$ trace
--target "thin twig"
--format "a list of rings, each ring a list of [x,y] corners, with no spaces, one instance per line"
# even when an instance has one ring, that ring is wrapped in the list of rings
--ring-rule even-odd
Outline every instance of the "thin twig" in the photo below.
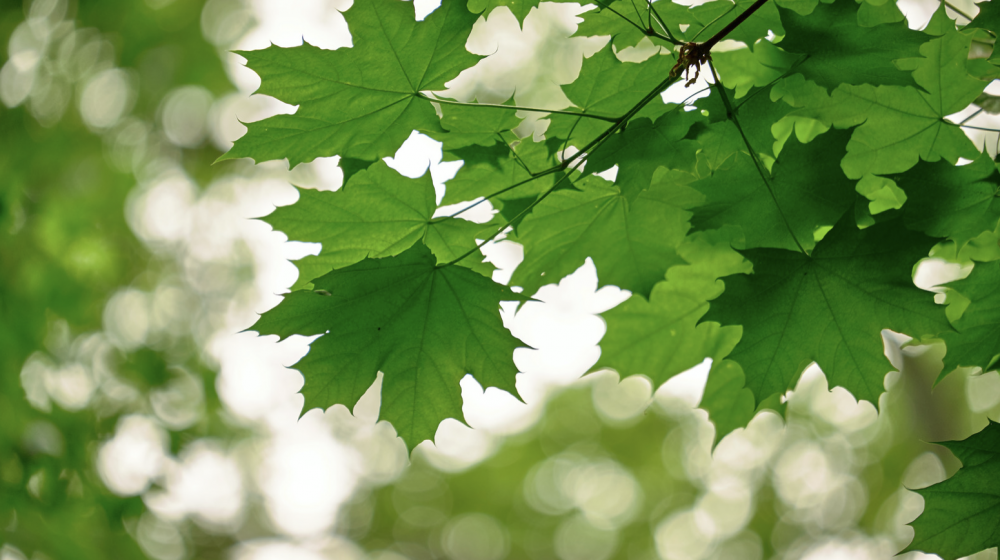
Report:
[[[944,0],[943,3],[945,6],[971,22],[974,18],[968,15],[950,2],[946,0]]]
[[[564,181],[570,177],[571,173],[567,173],[562,177],[552,186],[516,215],[508,220],[490,236],[479,243],[473,248],[448,263],[437,265],[436,268],[444,268],[455,264],[479,250],[488,243],[494,239],[508,227],[517,220],[525,215],[546,198]]]
[[[962,125],[963,125],[970,120],[975,117],[982,113],[984,110],[981,106],[980,108],[957,124]]]
[[[970,125],[960,124],[956,124],[956,126],[977,130],[991,132],[996,132],[1000,133],[1000,129],[987,128]],[[954,124],[953,122],[948,124]]]
[[[649,0],[649,9],[651,14],[655,16],[657,22],[666,35],[665,39],[674,44],[683,44],[683,42],[677,39],[671,32],[663,19],[658,13],[652,3],[654,0]]]
[[[562,114],[576,116],[581,116],[597,120],[601,120],[607,122],[614,122],[618,119],[615,117],[562,110],[547,109],[508,105],[481,103],[467,103],[433,97],[420,92],[416,96],[437,103],[467,107],[479,107],[488,108],[526,111],[531,112],[538,112],[554,114]]]

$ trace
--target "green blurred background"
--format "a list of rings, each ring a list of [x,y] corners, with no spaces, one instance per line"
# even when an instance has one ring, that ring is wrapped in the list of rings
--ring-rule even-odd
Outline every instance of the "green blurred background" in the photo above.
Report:
[[[708,364],[655,389],[644,379],[603,372],[575,381],[596,360],[603,323],[594,315],[623,299],[614,288],[597,289],[592,265],[586,266],[506,319],[535,350],[518,350],[519,388],[527,404],[463,380],[469,427],[450,421],[441,425],[437,445],[422,444],[410,460],[390,425],[377,423],[378,381],[352,412],[339,406],[299,417],[301,376],[286,367],[307,351],[307,338],[277,342],[242,332],[296,280],[288,259],[315,252],[250,219],[295,200],[294,185],[334,190],[342,180],[336,157],[288,169],[281,161],[255,167],[244,161],[211,165],[249,121],[290,108],[267,98],[250,97],[258,82],[230,49],[296,44],[303,39],[328,49],[350,45],[340,0],[103,0],[8,0],[0,4],[0,546],[0,559],[311,559],[335,558],[491,560],[514,558],[578,560],[639,559],[889,558],[908,543],[922,500],[909,490],[942,480],[959,466],[949,452],[928,442],[967,437],[1000,413],[1000,375],[959,372],[932,388],[941,367],[941,345],[899,348],[898,336],[885,334],[898,372],[889,373],[879,409],[828,387],[822,373],[812,367],[785,401],[717,444],[707,416],[696,408]],[[479,27],[469,47],[496,54],[453,87],[551,107],[565,101],[557,85],[573,80],[582,56],[596,51],[608,38],[572,38],[578,5],[543,5],[521,27],[502,9]],[[405,174],[433,173],[439,188],[453,172],[430,139],[414,136],[393,162]],[[504,276],[517,261],[517,247],[502,243],[489,247]],[[909,3],[910,24],[918,28],[928,5]],[[417,11],[433,9],[433,2],[417,2]]]

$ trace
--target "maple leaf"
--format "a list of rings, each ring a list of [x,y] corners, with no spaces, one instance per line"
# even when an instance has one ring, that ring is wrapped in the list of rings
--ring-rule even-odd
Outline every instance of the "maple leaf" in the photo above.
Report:
[[[862,84],[907,86],[916,85],[910,73],[899,70],[892,62],[897,59],[916,57],[920,55],[919,48],[928,39],[926,34],[908,29],[905,21],[872,26],[861,26],[858,21],[859,4],[852,0],[837,0],[830,4],[820,3],[810,14],[801,14],[789,9],[779,8],[786,35],[779,45],[785,51],[802,55],[806,59],[793,70],[828,89],[833,89],[842,84]]]
[[[848,178],[859,179],[866,173],[881,175],[903,172],[915,165],[919,159],[934,162],[942,158],[953,164],[961,157],[974,160],[980,153],[958,126],[944,121],[944,117],[963,109],[981,94],[986,84],[970,75],[965,67],[972,36],[953,31],[929,41],[920,47],[921,58],[898,61],[899,65],[912,70],[914,79],[925,91],[910,87],[842,84],[834,90],[829,101],[821,105],[804,108],[791,113],[818,119],[839,128],[857,127],[847,147],[847,155],[841,163]]]
[[[1000,5],[993,4],[992,2],[985,2],[977,5],[980,11],[976,16],[967,26],[967,28],[978,28],[988,30],[996,36],[1000,30]]]
[[[716,228],[726,224],[738,225],[744,231],[746,248],[764,247],[809,250],[814,246],[813,233],[818,226],[834,224],[856,200],[854,184],[844,176],[836,159],[825,157],[831,153],[842,153],[850,135],[848,131],[831,131],[806,144],[790,139],[774,164],[770,173],[756,165],[751,157],[742,151],[737,153],[732,164],[690,185],[705,195],[705,202],[695,210],[694,225],[700,229]]]
[[[726,435],[736,429],[747,425],[755,413],[755,403],[753,393],[745,388],[745,375],[739,364],[731,360],[720,360],[713,362],[699,406],[708,413],[711,421],[715,427],[714,441],[716,444]]]
[[[287,294],[278,306],[263,314],[251,330],[284,338],[291,335],[322,335],[311,343],[310,352],[295,366],[305,377],[303,411],[340,404],[352,408],[375,379],[378,371],[384,372],[379,418],[390,421],[409,448],[433,436],[440,422],[447,418],[463,418],[459,380],[469,372],[485,387],[497,387],[516,395],[514,383],[516,371],[511,355],[520,342],[503,327],[498,308],[500,301],[525,301],[523,297],[473,271],[459,266],[439,267],[434,255],[420,243],[397,256],[363,261],[329,273],[312,281],[317,291],[297,291]]]
[[[740,327],[720,327],[714,323],[697,323],[708,310],[708,300],[719,295],[723,284],[717,280],[720,276],[749,272],[749,263],[730,247],[733,230],[714,230],[691,234],[676,250],[687,263],[669,269],[666,280],[656,284],[648,298],[634,294],[624,303],[602,314],[609,328],[601,343],[601,357],[593,369],[612,368],[625,375],[644,374],[659,383],[698,364],[706,357],[722,357],[729,353],[739,338]]]
[[[986,428],[964,440],[941,443],[955,454],[962,462],[962,468],[948,480],[915,491],[925,499],[924,512],[912,524],[915,533],[914,539],[903,552],[917,550],[939,555],[946,560],[952,560],[1000,545],[1000,491],[995,483],[1000,473],[1000,424],[990,421]]]
[[[904,214],[908,227],[921,231],[936,237],[948,237],[956,241],[960,246],[984,232],[994,230],[1000,222],[1000,202],[997,198],[1000,190],[1000,174],[988,154],[983,154],[973,164],[957,167],[943,162],[929,163],[921,162],[905,173],[894,177],[895,184],[905,191],[907,199],[904,209]]]
[[[575,184],[576,190],[563,190],[553,193],[535,207],[519,226],[516,239],[527,247],[524,259],[512,276],[511,283],[522,286],[526,293],[535,293],[541,285],[553,282],[579,268],[588,256],[593,259],[601,284],[612,284],[646,296],[657,281],[661,280],[669,267],[684,262],[675,251],[688,230],[690,213],[682,209],[698,203],[697,193],[670,188],[658,188],[645,191],[632,203],[628,202],[617,186],[599,177],[590,176]]]
[[[883,390],[883,377],[892,367],[884,356],[881,329],[889,329],[914,336],[932,335],[951,330],[942,307],[934,304],[932,295],[912,285],[912,268],[917,261],[926,256],[937,240],[903,229],[897,220],[878,224],[859,231],[848,212],[817,245],[811,255],[773,249],[743,250],[743,255],[753,263],[753,274],[728,277],[724,293],[713,302],[703,320],[743,326],[743,337],[729,357],[740,363],[746,373],[747,385],[758,401],[791,388],[801,372],[810,362],[817,362],[833,385],[842,386],[858,398],[876,403]]]
[[[940,336],[946,342],[947,351],[941,376],[943,377],[958,367],[980,367],[984,371],[988,370],[996,363],[996,357],[1000,352],[1000,261],[976,264],[972,272],[967,278],[946,284],[950,288],[972,301],[954,325],[957,332],[945,332]]]
[[[257,161],[287,158],[291,167],[317,158],[337,155],[372,162],[383,157],[392,156],[413,130],[441,130],[438,118],[429,101],[421,97],[420,92],[444,89],[445,83],[482,58],[466,51],[465,44],[476,17],[463,6],[463,0],[446,0],[422,22],[415,21],[413,4],[394,0],[368,0],[354,4],[345,16],[352,34],[354,47],[329,51],[306,44],[291,48],[272,46],[264,50],[239,52],[262,80],[259,92],[299,107],[295,114],[275,116],[247,124],[248,130],[221,159],[250,157]]]
[[[448,262],[475,247],[475,234],[483,229],[481,225],[457,218],[432,218],[436,208],[434,186],[428,173],[417,179],[406,178],[379,161],[368,169],[358,173],[341,190],[333,192],[299,189],[299,199],[295,204],[278,208],[263,220],[295,241],[322,243],[321,253],[297,261],[301,277],[295,288],[304,287],[315,278],[331,270],[354,264],[368,257],[377,258],[397,255],[420,241],[429,247],[441,262]],[[465,264],[488,275],[493,266],[470,258]]]
[[[708,97],[698,100],[697,107],[708,112],[708,118],[712,124],[697,136],[702,146],[702,156],[707,157],[714,171],[731,155],[739,151],[750,154],[752,148],[753,152],[774,158],[776,146],[780,149],[773,131],[775,125],[794,110],[793,106],[780,99],[784,92],[775,89],[779,85],[784,85],[783,81],[764,87],[737,88],[737,96],[741,88],[746,90],[742,96],[731,100],[732,114],[727,109],[717,86]],[[758,48],[757,53],[769,52],[767,48]],[[742,131],[737,127],[737,121]]]
[[[739,339],[740,327],[722,326],[714,322],[698,322],[710,308],[708,303],[666,282],[661,282],[654,286],[648,300],[635,294],[622,304],[603,314],[608,330],[601,342],[602,355],[593,369],[610,368],[619,371],[622,375],[645,374],[658,386],[675,375],[701,363],[705,357],[721,358],[728,354]]]

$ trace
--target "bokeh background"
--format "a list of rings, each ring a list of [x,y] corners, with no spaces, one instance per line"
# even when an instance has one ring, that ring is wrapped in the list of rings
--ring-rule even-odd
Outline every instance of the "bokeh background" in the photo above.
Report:
[[[468,425],[450,419],[409,457],[391,425],[377,422],[379,381],[353,409],[312,410],[299,419],[301,375],[288,367],[307,351],[309,338],[274,339],[243,331],[297,279],[291,260],[317,251],[252,220],[295,200],[297,186],[333,190],[342,184],[336,157],[288,169],[287,163],[214,162],[253,120],[294,108],[252,93],[260,82],[233,51],[309,42],[324,48],[348,48],[352,40],[342,15],[351,0],[2,0],[0,15],[0,560],[192,559],[273,560],[367,559],[538,560],[886,559],[908,544],[923,500],[911,490],[941,481],[960,466],[950,452],[929,442],[965,438],[1000,416],[1000,374],[960,370],[934,386],[943,364],[941,344],[901,347],[906,338],[885,332],[887,353],[899,372],[888,372],[878,411],[828,383],[814,365],[779,405],[714,445],[714,428],[698,405],[710,364],[705,363],[657,388],[640,375],[622,380],[612,371],[581,377],[597,361],[604,324],[598,315],[629,296],[611,286],[599,290],[590,262],[519,309],[504,308],[505,323],[528,345],[515,355],[521,401],[466,377],[461,383]],[[453,97],[552,108],[569,105],[559,86],[575,79],[583,57],[598,51],[609,39],[572,37],[584,5],[544,4],[520,25],[504,8],[479,21],[467,48],[489,57],[450,84]],[[389,163],[408,177],[432,173],[440,196],[461,162],[441,163],[440,145],[415,133]],[[918,270],[917,282],[927,289],[969,271],[943,259],[927,259]],[[505,282],[521,257],[518,245],[502,240],[483,248]],[[913,29],[925,25],[937,1],[899,3]],[[974,107],[954,117],[984,128],[1000,128],[1000,119]],[[533,112],[518,132],[543,135],[546,122]],[[654,55],[655,47],[642,45],[617,53],[625,61]],[[995,155],[998,133],[974,130],[974,139]],[[705,88],[703,82],[688,90],[675,86],[663,97],[678,102]],[[415,0],[418,19],[437,7],[433,0]],[[953,1],[966,17],[979,11],[970,1]],[[467,219],[486,221],[490,207],[482,205]],[[996,559],[996,549],[975,555],[976,560]],[[914,551],[903,559],[934,558]]]

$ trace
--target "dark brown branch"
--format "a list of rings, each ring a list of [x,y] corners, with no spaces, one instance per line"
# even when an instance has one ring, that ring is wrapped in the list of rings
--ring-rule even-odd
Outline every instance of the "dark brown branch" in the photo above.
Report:
[[[756,0],[756,2],[708,40],[702,43],[689,42],[683,45],[679,53],[678,61],[669,74],[675,78],[685,71],[687,80],[686,87],[692,85],[697,79],[700,73],[701,65],[711,62],[710,52],[712,48],[734,30],[767,2],[767,0]],[[695,70],[694,78],[690,78],[689,70],[693,66]]]

